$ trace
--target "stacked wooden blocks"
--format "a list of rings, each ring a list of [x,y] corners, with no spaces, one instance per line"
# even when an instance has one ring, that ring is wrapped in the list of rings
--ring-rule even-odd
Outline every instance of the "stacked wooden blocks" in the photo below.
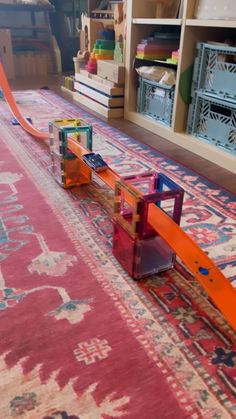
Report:
[[[102,60],[112,60],[114,56],[115,41],[114,40],[115,37],[114,30],[110,29],[103,30],[98,33],[101,37],[101,39],[96,39],[94,45],[93,50],[91,54],[88,62],[86,66],[86,68],[90,73],[97,74],[97,60],[101,59]]]
[[[97,75],[92,74],[85,70],[80,70],[80,72],[75,74],[74,91],[74,100],[107,118],[114,118],[123,117],[124,105],[124,77],[125,73],[123,65],[118,64],[111,60],[98,60],[97,71]]]

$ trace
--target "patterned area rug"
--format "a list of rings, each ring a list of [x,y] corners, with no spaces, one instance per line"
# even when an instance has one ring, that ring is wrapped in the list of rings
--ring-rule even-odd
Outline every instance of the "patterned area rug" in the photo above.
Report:
[[[1,100],[0,105],[0,307],[0,362],[1,418],[17,417],[37,419],[91,419],[123,417],[132,419],[177,418],[209,418],[222,419],[236,417],[235,397],[236,391],[236,352],[235,335],[218,312],[209,302],[199,286],[179,263],[175,270],[135,283],[122,269],[111,253],[112,231],[112,192],[96,179],[90,186],[63,191],[52,179],[50,158],[47,146],[31,138],[19,127],[11,125],[11,116],[5,103]],[[116,171],[124,175],[153,169],[165,173],[186,189],[182,227],[209,255],[232,282],[236,284],[236,200],[234,196],[153,150],[139,143],[48,91],[16,92],[15,97],[25,116],[30,116],[36,127],[47,130],[48,121],[63,117],[80,117],[94,125],[94,147]]]

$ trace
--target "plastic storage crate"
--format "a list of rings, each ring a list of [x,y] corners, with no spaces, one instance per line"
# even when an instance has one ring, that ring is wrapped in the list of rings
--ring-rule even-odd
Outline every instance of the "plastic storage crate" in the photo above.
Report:
[[[137,103],[137,112],[141,113],[161,122],[171,127],[174,98],[175,89],[174,87],[148,80],[142,77],[139,77],[139,83]]]
[[[232,47],[221,45],[214,45],[206,43],[198,43],[197,46],[198,54],[195,60],[194,71],[193,75],[192,96],[196,90],[201,90],[213,95],[231,100],[236,100],[236,61],[236,47]]]
[[[196,92],[194,98],[192,105],[190,105],[188,121],[188,132],[199,138],[203,139],[236,155],[236,102],[231,102],[223,100],[217,99],[215,97],[204,94],[201,92]]]

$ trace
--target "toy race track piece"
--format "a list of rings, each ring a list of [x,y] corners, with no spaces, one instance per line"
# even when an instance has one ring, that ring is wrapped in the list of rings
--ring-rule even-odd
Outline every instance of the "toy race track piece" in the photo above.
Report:
[[[20,125],[20,122],[14,117],[13,119],[12,117],[11,124],[14,125]],[[32,119],[30,117],[26,117],[28,118],[24,118],[31,124],[32,124]]]
[[[2,65],[0,60],[0,87],[4,95],[6,101],[13,115],[19,122],[22,128],[32,136],[42,140],[47,140],[48,138],[48,133],[44,132],[42,132],[33,127],[26,119],[22,117],[21,113],[18,108],[15,100],[10,89],[9,84],[7,79]]]
[[[104,160],[102,158],[100,154],[93,153],[83,154],[83,160],[90,168],[96,172],[98,172],[105,171],[108,167],[108,166]]]

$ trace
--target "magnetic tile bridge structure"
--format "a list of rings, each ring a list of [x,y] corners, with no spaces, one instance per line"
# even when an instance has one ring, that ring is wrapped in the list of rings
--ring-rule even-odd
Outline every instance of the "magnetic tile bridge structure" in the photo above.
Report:
[[[170,179],[162,174],[151,172],[126,178],[121,177],[109,167],[104,171],[96,173],[83,161],[83,155],[92,151],[92,127],[78,120],[62,120],[53,122],[49,124],[50,147],[54,178],[62,187],[67,188],[88,183],[92,181],[92,173],[97,176],[107,185],[115,191],[114,206],[114,228],[113,253],[130,275],[136,279],[174,267],[173,266],[175,255],[178,256],[198,281],[216,306],[236,331],[236,312],[235,308],[236,292],[229,281],[202,250],[198,246],[179,226],[181,214],[184,191]],[[44,140],[48,139],[48,133],[38,131],[22,116],[16,104],[10,89],[3,69],[0,62],[0,83],[4,96],[14,116],[25,130],[34,137]],[[170,201],[172,205],[164,205]]]

